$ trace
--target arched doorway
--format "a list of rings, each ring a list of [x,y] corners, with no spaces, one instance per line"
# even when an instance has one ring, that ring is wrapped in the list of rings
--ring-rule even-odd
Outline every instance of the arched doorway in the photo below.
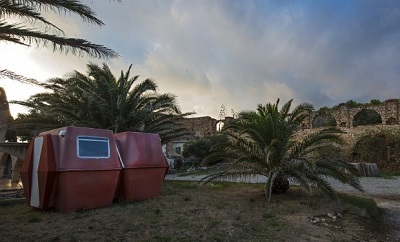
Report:
[[[8,153],[0,152],[0,178],[11,178],[11,167],[10,163],[11,163],[10,159],[10,155]]]
[[[396,123],[396,119],[394,117],[390,117],[386,122],[387,125],[395,125]]]
[[[218,120],[215,126],[216,127],[216,131],[219,132],[221,131],[224,125],[224,122],[222,120]]]
[[[338,124],[337,123],[334,117],[330,114],[323,114],[325,115],[320,115],[316,116],[312,122],[312,126],[313,128],[324,127],[334,127]]]
[[[0,153],[0,178],[8,178],[12,180],[13,181],[19,181],[19,179],[20,169],[23,161],[19,158],[13,155],[7,153],[1,152]]]
[[[380,124],[382,123],[382,119],[380,115],[380,114],[375,111],[367,109],[363,109],[354,115],[353,122],[353,127],[369,125]]]
[[[355,158],[361,161],[371,163],[378,163],[381,161],[388,161],[388,151],[387,153],[388,141],[386,135],[382,134],[370,134],[364,136],[360,138],[354,146],[353,151],[353,159]]]

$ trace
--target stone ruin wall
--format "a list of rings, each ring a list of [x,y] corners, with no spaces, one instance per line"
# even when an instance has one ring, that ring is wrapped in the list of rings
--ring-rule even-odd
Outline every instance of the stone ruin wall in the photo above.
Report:
[[[380,115],[382,120],[382,125],[390,125],[399,124],[399,116],[400,104],[398,99],[390,99],[385,101],[381,104],[371,106],[363,107],[357,107],[353,108],[346,105],[341,105],[336,109],[330,110],[328,114],[332,115],[332,116],[336,121],[338,127],[349,128],[353,128],[353,121],[356,114],[363,110],[370,110],[374,111]],[[318,112],[312,112],[307,119],[303,122],[302,127],[305,128],[313,128],[312,122],[318,116]]]
[[[221,124],[227,124],[233,120],[235,119],[232,117],[226,117],[222,120],[218,120],[210,117],[209,116],[205,116],[203,117],[186,118],[183,123],[183,126],[190,131],[191,134],[190,137],[186,137],[189,139],[198,138],[210,135],[213,135],[219,132],[218,128],[220,123]]]
[[[360,126],[351,128],[341,127],[340,128],[344,133],[340,135],[344,141],[342,148],[342,154],[347,158],[348,162],[358,162],[362,163],[366,161],[364,161],[354,157],[355,154],[353,149],[359,139],[364,135],[369,132],[378,131],[382,130],[391,133],[400,132],[400,125],[371,125],[369,126]],[[398,161],[388,162],[390,158],[389,151],[386,160],[377,160],[372,162],[378,164],[374,166],[376,166],[378,170],[382,170],[396,172],[400,172],[400,164]],[[316,131],[322,128],[316,128],[314,129],[304,129],[299,132],[300,137],[311,133]],[[398,160],[396,156],[394,160]]]
[[[350,144],[353,144],[353,136],[361,133],[368,129],[385,126],[389,128],[389,126],[395,128],[395,129],[399,127],[399,117],[400,103],[398,99],[390,99],[385,101],[381,104],[372,106],[351,108],[345,105],[340,105],[338,109],[329,112],[335,119],[338,127],[347,132],[346,140],[348,140]],[[191,138],[195,138],[215,134],[217,133],[217,124],[221,122],[226,123],[232,120],[232,117],[227,117],[223,120],[217,120],[208,116],[202,117],[186,118],[183,126],[187,128],[192,133]],[[382,120],[382,124],[367,126],[363,126],[353,127],[353,119],[357,113],[364,109],[373,110],[381,116]],[[310,112],[307,118],[302,124],[302,130],[315,129],[312,124],[314,119],[318,116],[318,112]]]
[[[190,137],[188,137],[188,139],[201,137],[209,135],[215,134],[217,131],[216,127],[218,122],[217,120],[208,116],[203,117],[186,118],[183,123],[183,127],[184,127],[190,131],[191,133]]]

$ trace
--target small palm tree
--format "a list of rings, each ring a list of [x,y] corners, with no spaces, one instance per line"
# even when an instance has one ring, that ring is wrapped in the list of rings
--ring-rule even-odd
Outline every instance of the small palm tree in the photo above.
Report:
[[[39,93],[34,95],[27,101],[17,101],[11,102],[30,108],[30,114],[20,114],[15,122],[16,128],[21,131],[30,129],[34,134],[44,130],[70,125],[109,129],[115,132],[134,131],[139,131],[159,134],[164,143],[187,134],[187,130],[179,126],[184,117],[192,113],[181,113],[176,101],[176,96],[169,94],[157,94],[157,84],[150,78],[138,83],[138,76],[130,77],[131,66],[117,78],[112,73],[106,64],[99,66],[95,64],[88,64],[87,75],[76,71],[67,78],[54,78],[41,85],[52,92]]]
[[[85,54],[92,57],[99,58],[113,58],[119,56],[116,52],[102,45],[92,43],[84,39],[65,37],[63,31],[44,17],[42,13],[50,11],[57,13],[73,13],[78,15],[85,21],[100,26],[105,25],[102,21],[96,17],[94,12],[86,5],[76,0],[21,0],[17,1],[9,0],[0,0],[0,41],[4,41],[26,46],[34,45],[38,47],[51,45],[53,51],[57,51],[75,54],[80,56]],[[24,82],[33,83],[37,81],[24,77],[6,69],[0,69],[0,78],[8,78]],[[15,22],[14,19],[22,19],[22,22]],[[43,31],[36,28],[43,26]]]
[[[207,163],[222,158],[230,162],[227,168],[206,177],[202,180],[207,182],[219,178],[231,178],[255,175],[260,175],[268,177],[266,184],[266,195],[269,202],[273,192],[285,192],[289,184],[287,180],[289,177],[298,182],[301,186],[310,191],[314,188],[334,197],[334,190],[325,178],[330,177],[351,185],[357,189],[362,190],[356,174],[357,170],[345,161],[336,157],[327,157],[323,151],[327,148],[334,149],[339,148],[342,141],[339,135],[340,130],[333,128],[326,128],[302,137],[296,134],[302,123],[313,108],[311,104],[302,104],[296,107],[290,112],[292,100],[283,105],[281,109],[278,109],[279,100],[273,104],[259,105],[256,111],[249,111],[241,112],[238,118],[231,124],[224,127],[224,131],[229,137],[229,142],[215,146],[211,155],[205,159]]]

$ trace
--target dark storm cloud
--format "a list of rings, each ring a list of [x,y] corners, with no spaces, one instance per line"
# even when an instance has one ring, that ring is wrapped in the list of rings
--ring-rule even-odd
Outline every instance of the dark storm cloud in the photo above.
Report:
[[[133,63],[135,71],[143,77],[153,77],[159,84],[161,92],[171,92],[177,95],[183,111],[197,111],[199,115],[218,116],[221,104],[236,111],[255,108],[258,103],[274,101],[278,98],[285,100],[293,98],[296,103],[311,102],[317,107],[334,105],[351,99],[362,102],[375,98],[382,99],[399,98],[397,91],[400,87],[400,1],[376,0],[334,0],[330,1],[310,0],[292,1],[288,0],[266,1],[215,1],[211,0],[197,1],[137,1],[129,0],[120,2],[111,1],[86,1],[107,25],[100,29],[84,24],[78,24],[82,36],[112,48],[123,56],[117,60],[108,61],[116,73]],[[67,65],[74,69],[85,69],[80,62],[69,61]]]

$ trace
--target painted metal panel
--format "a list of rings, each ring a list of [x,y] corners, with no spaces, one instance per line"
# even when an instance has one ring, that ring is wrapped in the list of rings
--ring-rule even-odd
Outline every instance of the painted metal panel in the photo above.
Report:
[[[38,169],[40,161],[41,153],[43,145],[43,137],[36,137],[34,141],[33,161],[32,174],[32,183],[31,192],[30,205],[33,207],[39,207],[40,203],[39,194],[38,171]]]

